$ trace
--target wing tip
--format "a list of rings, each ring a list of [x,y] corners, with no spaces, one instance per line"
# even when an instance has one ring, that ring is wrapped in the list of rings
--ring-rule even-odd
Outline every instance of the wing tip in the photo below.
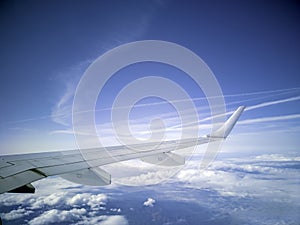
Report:
[[[212,133],[206,136],[209,138],[221,138],[225,139],[230,133],[233,128],[241,115],[245,109],[247,107],[245,106],[239,106],[236,111],[233,112],[233,113],[225,122],[219,129]]]

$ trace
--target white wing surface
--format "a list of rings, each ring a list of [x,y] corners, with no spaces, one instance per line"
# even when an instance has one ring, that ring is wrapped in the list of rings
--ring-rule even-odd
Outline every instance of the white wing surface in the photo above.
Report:
[[[50,176],[59,175],[64,178],[73,182],[86,185],[99,186],[111,184],[111,179],[110,174],[98,167],[117,162],[133,159],[140,159],[145,162],[167,166],[172,166],[183,165],[185,161],[184,157],[173,153],[173,151],[207,143],[213,141],[226,138],[239,118],[245,107],[241,105],[233,114],[217,131],[209,135],[195,139],[176,140],[166,141],[159,143],[151,143],[128,146],[115,146],[81,150],[74,150],[55,152],[0,156],[0,193],[9,192],[30,193],[34,193],[35,189],[31,184],[31,182]],[[80,151],[85,151],[85,156],[89,155],[92,157],[83,157]],[[139,152],[133,149],[141,149]]]

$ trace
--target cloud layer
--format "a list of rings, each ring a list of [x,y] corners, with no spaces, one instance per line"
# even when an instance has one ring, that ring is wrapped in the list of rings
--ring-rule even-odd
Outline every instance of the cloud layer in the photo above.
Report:
[[[35,195],[4,194],[0,196],[1,206],[1,217],[8,224],[26,220],[28,224],[64,223],[70,224],[130,224],[139,224],[149,220],[156,224],[162,224],[166,221],[176,224],[180,221],[189,224],[205,223],[208,219],[216,224],[223,224],[217,221],[237,222],[239,224],[264,224],[268,225],[279,224],[297,224],[300,220],[298,213],[300,209],[299,184],[300,178],[299,174],[300,162],[299,153],[281,154],[241,155],[241,156],[223,153],[218,158],[207,170],[199,170],[199,154],[194,158],[174,176],[163,183],[150,186],[126,187],[114,184],[110,186],[100,188],[76,185],[57,177],[48,178],[34,183],[38,190]],[[157,179],[169,172],[165,170],[149,170],[149,166],[139,167],[139,174],[129,174],[126,179],[145,183],[149,179]],[[122,169],[116,165],[115,170]],[[190,220],[194,217],[197,222]],[[196,209],[198,217],[194,215]],[[154,218],[153,215],[160,215]]]

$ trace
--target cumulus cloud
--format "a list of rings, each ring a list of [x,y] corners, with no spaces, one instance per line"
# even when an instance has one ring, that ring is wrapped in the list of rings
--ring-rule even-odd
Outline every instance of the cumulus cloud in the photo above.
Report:
[[[107,216],[103,218],[105,219],[98,224],[100,225],[128,225],[128,222],[124,216],[118,215],[115,215],[111,216]]]
[[[68,211],[69,210],[63,210],[61,211],[56,209],[52,209],[48,211],[45,212],[39,216],[29,221],[29,225],[36,225],[54,223],[58,223],[66,221],[72,221],[80,219],[82,215],[86,214],[86,210],[83,208],[79,209],[72,209]]]
[[[20,207],[8,213],[2,213],[1,216],[4,220],[16,220],[34,213],[33,209],[44,209],[48,207],[53,209],[46,210],[41,214],[29,220],[28,224],[32,225],[53,223],[57,224],[61,223],[86,224],[118,225],[127,225],[128,223],[127,219],[121,215],[114,215],[110,216],[104,215],[99,215],[100,211],[98,210],[107,210],[103,206],[107,204],[107,196],[104,194],[80,193],[74,194],[72,192],[62,192],[54,193],[48,196],[43,195],[37,197],[34,195],[24,201]],[[108,211],[116,213],[121,213],[121,208],[112,208]],[[9,206],[13,206],[15,204],[19,204],[19,202],[7,201]]]
[[[62,221],[74,221],[83,219],[82,215],[86,214],[84,218],[91,216],[96,216],[99,211],[106,210],[105,206],[108,200],[107,196],[104,194],[83,193],[87,190],[85,188],[81,188],[81,193],[77,193],[77,189],[65,189],[57,188],[56,192],[49,194],[51,192],[51,183],[55,181],[58,182],[63,181],[59,178],[55,177],[51,179],[45,179],[44,183],[49,185],[48,191],[44,190],[33,195],[31,194],[15,194],[7,193],[0,195],[1,207],[9,207],[9,209],[14,206],[20,206],[16,209],[12,209],[9,213],[2,213],[1,216],[4,220],[13,220],[20,219],[40,210],[45,212],[30,221],[30,224],[58,223]]]
[[[150,198],[148,198],[143,204],[144,206],[149,207],[153,207],[156,201],[154,199]]]
[[[99,194],[95,195],[90,193],[84,193],[82,194],[77,194],[71,198],[67,199],[66,202],[68,205],[73,206],[87,205],[90,206],[93,210],[98,209],[102,206],[106,204],[107,200],[107,196],[103,194]]]
[[[2,206],[12,206],[20,204],[20,202],[23,203],[29,203],[31,201],[35,201],[35,198],[34,200],[30,199],[32,198],[32,196],[31,194],[27,194],[15,195],[5,193],[0,195],[0,201]]]
[[[32,213],[33,213],[33,211],[24,209],[25,208],[18,208],[18,209],[10,211],[9,213],[2,213],[1,216],[4,220],[13,220],[21,218],[24,216],[26,216]]]
[[[99,216],[87,217],[83,217],[82,220],[74,224],[78,225],[93,224],[106,225],[128,225],[128,222],[125,216],[119,215],[113,215],[107,216],[109,215],[101,215]]]
[[[59,193],[55,193],[48,195],[50,196],[43,196],[37,197],[35,200],[34,198],[30,199],[31,207],[31,208],[36,209],[36,208],[40,208],[46,205],[52,206],[60,204],[62,204],[66,196],[66,193],[64,192],[57,192]]]
[[[123,211],[119,208],[111,208],[110,211],[115,212],[121,213],[119,212]]]
[[[11,210],[9,213],[0,213],[4,221],[15,220],[25,218],[38,210],[43,209],[43,213],[29,220],[28,224],[32,225],[41,224],[60,223],[87,224],[102,224],[107,225],[122,224],[126,225],[128,223],[125,217],[121,215],[111,216],[98,215],[106,209],[105,206],[108,200],[107,195],[103,194],[83,193],[75,193],[73,189],[62,191],[61,188],[58,192],[48,195],[44,192],[39,193],[39,192],[34,195],[26,195],[7,194],[1,195],[0,200],[4,202],[6,207],[13,207],[11,206],[22,204],[19,208]],[[121,208],[110,208],[112,209],[106,212],[121,213]],[[86,191],[83,187],[81,191]]]

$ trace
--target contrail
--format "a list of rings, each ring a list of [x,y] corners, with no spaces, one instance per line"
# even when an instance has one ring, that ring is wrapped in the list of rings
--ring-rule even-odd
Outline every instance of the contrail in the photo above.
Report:
[[[293,93],[300,90],[300,87],[297,87],[293,88],[273,90],[242,93],[234,94],[230,94],[222,96],[214,96],[210,98],[231,97],[236,97],[256,95],[267,94],[271,94],[278,93],[275,95],[280,95]],[[114,109],[128,108],[135,107],[133,108],[140,107],[138,108],[149,106],[160,105],[179,102],[191,101],[197,101],[209,99],[205,97],[201,97],[199,98],[183,99],[166,102],[168,101],[166,101],[151,103],[146,103],[132,106],[116,107]],[[67,117],[73,115],[70,113],[65,113],[63,114],[59,114],[54,116],[52,115],[48,115],[32,118],[14,121],[8,121],[1,124],[1,125],[21,123],[52,118]],[[296,96],[298,97],[295,97],[279,100],[268,102],[261,103],[257,105],[250,106],[246,108],[246,111],[267,106],[291,101],[295,101],[300,99],[300,96]],[[261,97],[252,98],[244,100],[232,102],[229,102],[228,105],[231,105],[237,103],[242,103],[247,101],[256,100],[263,98],[266,98],[266,96],[259,96]],[[110,110],[113,108],[102,108],[104,109],[94,110],[93,111],[97,112]],[[87,111],[73,112],[76,113],[84,113],[89,112],[88,109]],[[232,113],[232,111],[225,113],[228,114]],[[203,121],[208,120],[212,118],[207,118]]]
[[[264,107],[279,104],[294,101],[300,100],[300,96],[296,96],[296,97],[287,98],[279,100],[266,102],[257,104],[256,105],[248,106],[246,107],[245,111],[248,111]],[[188,124],[189,125],[196,125],[202,122],[209,121],[213,119],[214,118],[220,117],[225,115],[229,115],[233,113],[235,111],[233,110],[231,111],[227,111],[225,114],[212,116],[204,118],[198,121],[194,121]],[[172,128],[176,128],[181,126],[181,124],[177,124],[177,125],[172,126]],[[298,118],[297,116],[295,117],[293,117],[293,119]],[[289,117],[281,117],[286,119]],[[277,119],[281,116],[278,116]],[[288,119],[292,119],[292,116],[291,118]],[[242,121],[238,122],[241,123]],[[259,121],[259,119],[256,120]],[[274,118],[276,117],[271,117]],[[253,121],[255,120],[254,118]]]
[[[114,107],[105,108],[93,110],[95,112],[107,111],[112,109],[116,110],[118,109],[137,108],[141,108],[149,106],[163,105],[172,103],[176,103],[190,101],[195,101],[206,100],[210,98],[231,97],[235,97],[246,96],[262,94],[271,94],[278,93],[274,95],[280,95],[293,93],[295,91],[300,91],[300,86],[296,88],[284,89],[265,91],[252,92],[246,93],[232,94],[220,96],[206,97],[194,98],[188,99],[184,99],[169,101],[165,101],[150,103],[146,103],[135,105],[130,106]],[[269,96],[261,96],[259,97],[228,103],[229,104],[242,103],[246,101],[256,100],[268,97]],[[87,111],[73,112],[78,114],[90,112],[90,110],[85,110]],[[63,116],[67,116],[64,114],[62,115],[58,115],[55,117]]]
[[[273,101],[261,103],[256,105],[251,106],[246,108],[245,111],[247,111],[255,109],[264,107],[272,105],[276,105],[277,104],[289,102],[294,101],[300,100],[300,96],[295,96],[297,97],[293,97],[280,100]]]
[[[241,121],[238,121],[238,124],[248,124],[264,122],[268,122],[284,120],[296,119],[300,118],[300,114],[293,114],[289,115],[277,116],[269,117],[265,117],[253,119],[249,119]]]
[[[292,93],[295,91],[300,91],[300,87],[295,88],[283,89],[265,91],[251,92],[246,93],[230,94],[221,96],[203,97],[187,99],[183,99],[170,101],[166,101],[151,103],[145,103],[137,105],[132,106],[114,107],[114,109],[130,108],[134,107],[135,108],[143,107],[147,106],[162,105],[170,103],[174,103],[190,101],[197,101],[224,97],[224,98],[229,97],[237,97],[254,95],[265,94],[270,94],[279,93],[278,95],[290,93]],[[94,110],[97,111],[101,111],[110,110],[113,108],[102,108],[104,109]],[[258,99],[261,98],[265,98],[263,97],[258,97]],[[282,92],[284,93],[280,93],[281,91]]]
[[[246,124],[262,122],[267,122],[283,120],[300,118],[300,114],[293,114],[291,115],[278,116],[270,117],[265,117],[240,121],[237,123],[242,124]],[[296,97],[287,98],[279,100],[266,102],[250,106],[246,108],[247,111],[252,110],[260,108],[278,104],[294,101],[300,100],[300,96],[296,96]],[[199,125],[203,126],[202,122],[209,121],[216,117],[223,116],[224,114],[223,115],[219,115],[207,117],[203,119],[197,121],[193,121],[185,125],[189,128],[198,127],[201,126]],[[57,133],[62,133],[73,134],[73,131],[69,130],[58,130],[60,131],[56,131],[52,132],[52,134]],[[171,126],[168,129],[172,130],[177,129],[181,127],[181,124],[175,124]],[[234,111],[229,111],[225,113],[225,115],[230,115],[235,111],[233,110]],[[160,117],[165,117],[165,115],[160,115]],[[170,115],[169,114],[169,118],[165,118],[170,120]],[[150,131],[155,132],[155,129]]]

